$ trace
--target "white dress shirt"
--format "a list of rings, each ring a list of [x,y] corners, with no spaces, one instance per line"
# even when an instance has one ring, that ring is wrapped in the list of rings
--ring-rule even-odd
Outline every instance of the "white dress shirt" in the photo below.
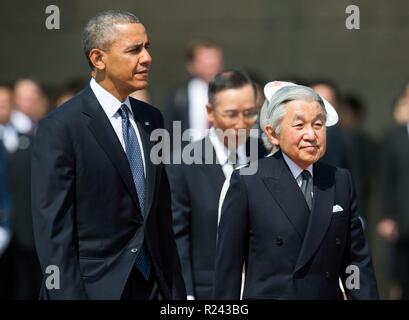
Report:
[[[197,78],[193,78],[188,84],[189,118],[189,128],[192,129],[190,136],[192,142],[197,141],[205,137],[208,131],[208,122],[206,106],[208,102],[208,84],[202,80]]]
[[[229,159],[231,152],[224,144],[217,135],[213,126],[209,131],[209,138],[212,144],[216,154],[217,159],[219,163],[222,167],[222,169],[226,178],[230,176],[230,175],[234,169],[233,164],[229,162]],[[248,161],[246,155],[245,144],[238,145],[237,153],[237,157],[238,157],[236,166],[239,165],[245,165]]]
[[[90,86],[102,108],[107,116],[122,146],[126,154],[125,144],[122,131],[122,119],[118,111],[122,104],[126,104],[128,108],[128,113],[130,122],[134,129],[141,149],[141,153],[143,162],[145,177],[146,175],[146,168],[143,147],[138,128],[135,122],[130,102],[128,96],[124,102],[120,101],[101,86],[92,78],[90,82]]]
[[[9,123],[5,125],[0,125],[0,141],[2,141],[4,146],[8,153],[13,153],[18,150],[19,142],[19,135],[17,129],[11,124]]]

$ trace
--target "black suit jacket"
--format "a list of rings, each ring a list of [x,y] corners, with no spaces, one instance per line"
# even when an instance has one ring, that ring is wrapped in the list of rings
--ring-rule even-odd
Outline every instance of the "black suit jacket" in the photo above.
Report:
[[[189,113],[188,83],[187,83],[178,87],[170,92],[165,101],[164,114],[165,123],[165,127],[168,131],[172,133],[173,127],[173,121],[181,121],[181,129],[182,133],[186,130],[190,128]]]
[[[214,272],[219,197],[225,178],[221,165],[216,162],[217,157],[208,135],[205,138],[192,144],[192,149],[202,149],[202,164],[172,164],[167,167],[172,194],[172,207],[176,240],[181,261],[183,274],[188,294],[193,296],[197,299],[211,299],[212,295]],[[253,161],[267,155],[260,139],[257,143],[257,154],[248,154]],[[214,161],[206,161],[212,164],[206,164],[205,149],[212,151],[211,155]],[[249,141],[245,150],[249,151]]]
[[[407,247],[409,243],[409,198],[408,194],[409,186],[409,139],[408,130],[405,124],[400,126],[394,126],[388,129],[385,135],[385,140],[383,144],[383,152],[381,193],[383,200],[383,214],[387,217],[394,219],[399,226],[399,242],[405,243]]]
[[[246,263],[246,278],[243,299],[343,299],[339,284],[340,276],[345,286],[347,265],[357,265],[360,272],[360,290],[349,290],[345,287],[348,298],[355,299],[373,299],[378,298],[377,286],[368,247],[358,215],[354,190],[349,172],[318,162],[313,166],[314,180],[314,196],[312,213],[310,213],[304,197],[282,156],[280,150],[272,156],[260,160],[256,175],[240,175],[237,170],[232,174],[230,185],[223,203],[218,235],[216,259],[214,299],[238,299],[240,295],[242,264]],[[342,212],[333,213],[333,206],[337,204],[343,208]]]
[[[13,213],[15,221],[14,240],[21,246],[27,250],[35,251],[35,248],[31,215],[31,188],[30,184],[31,170],[31,160],[33,136],[28,134],[19,134],[19,147],[15,152],[8,154],[9,169],[13,200]]]
[[[34,231],[37,249],[43,272],[50,265],[56,265],[60,271],[60,290],[48,289],[43,280],[42,298],[71,299],[119,299],[132,269],[144,235],[152,260],[152,268],[164,299],[184,299],[186,295],[173,233],[169,185],[163,164],[154,165],[149,161],[152,144],[149,137],[152,130],[163,127],[163,120],[159,111],[146,103],[130,98],[134,115],[141,137],[146,166],[147,196],[145,218],[141,215],[137,194],[126,155],[106,115],[89,86],[85,90],[51,113],[40,123],[34,143],[32,166],[32,196]]]

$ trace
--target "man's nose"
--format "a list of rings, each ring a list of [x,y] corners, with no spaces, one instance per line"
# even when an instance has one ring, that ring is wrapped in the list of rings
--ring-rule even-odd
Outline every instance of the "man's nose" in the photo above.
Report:
[[[140,62],[141,64],[150,65],[152,62],[152,58],[149,52],[146,48],[144,48],[141,56]]]
[[[247,126],[248,126],[245,118],[243,114],[241,113],[240,113],[237,115],[237,119],[234,127],[236,128],[234,129],[247,128]]]
[[[308,126],[305,128],[304,137],[306,139],[311,140],[315,140],[316,134],[315,136],[315,132],[312,126]]]

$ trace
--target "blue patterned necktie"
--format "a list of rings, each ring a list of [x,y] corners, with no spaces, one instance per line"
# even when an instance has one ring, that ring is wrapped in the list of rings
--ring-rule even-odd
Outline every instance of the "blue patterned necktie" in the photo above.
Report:
[[[118,112],[122,119],[122,130],[126,153],[137,192],[139,201],[141,214],[144,216],[145,197],[145,179],[142,155],[142,151],[138,141],[136,133],[129,119],[128,108],[125,104],[122,104]],[[143,242],[135,262],[136,266],[147,280],[149,277],[151,266],[151,262],[147,252],[145,242]]]

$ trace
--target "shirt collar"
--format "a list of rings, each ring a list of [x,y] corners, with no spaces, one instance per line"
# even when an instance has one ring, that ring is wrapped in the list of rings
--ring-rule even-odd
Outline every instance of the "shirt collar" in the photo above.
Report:
[[[192,89],[202,90],[206,90],[206,94],[207,92],[208,84],[203,80],[199,78],[192,78],[189,82],[188,86]]]
[[[109,118],[114,117],[121,106],[123,104],[127,105],[128,109],[133,118],[133,114],[129,98],[128,96],[123,103],[120,101],[100,85],[96,82],[94,78],[91,78],[90,84],[91,88],[104,111]]]
[[[228,161],[231,151],[224,144],[219,138],[217,135],[214,127],[209,128],[209,138],[214,148],[217,158],[219,162],[222,166],[226,164]],[[245,148],[245,144],[240,144],[242,145],[239,145],[237,150],[238,158],[238,163],[241,164],[246,164],[247,162],[246,152]]]
[[[292,160],[285,154],[283,153],[283,157],[291,172],[294,178],[297,179],[303,170]],[[311,164],[305,169],[310,172],[310,173],[313,178],[313,165]]]

